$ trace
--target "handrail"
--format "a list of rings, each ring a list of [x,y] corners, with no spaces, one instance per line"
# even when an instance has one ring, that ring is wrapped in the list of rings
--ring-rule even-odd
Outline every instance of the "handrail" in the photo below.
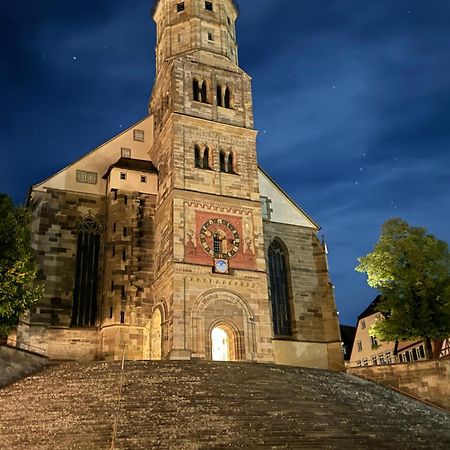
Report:
[[[121,366],[121,372],[119,382],[119,386],[116,406],[112,431],[111,450],[115,450],[115,446],[117,431],[118,419],[120,408],[123,386],[125,357],[126,347],[127,346],[123,345],[122,359]]]
[[[28,343],[15,340],[8,339],[6,342],[6,345],[30,352],[30,353],[34,353],[42,356],[46,356],[46,352],[48,351],[44,348],[32,345]]]

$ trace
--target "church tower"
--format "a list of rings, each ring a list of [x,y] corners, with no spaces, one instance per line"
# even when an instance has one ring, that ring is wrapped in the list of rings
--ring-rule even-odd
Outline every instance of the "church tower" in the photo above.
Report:
[[[150,102],[150,113],[154,118],[154,140],[148,156],[159,171],[158,199],[155,212],[155,254],[154,313],[162,322],[162,356],[174,359],[196,358],[257,361],[273,361],[272,326],[270,317],[256,149],[256,132],[253,127],[251,79],[238,65],[235,25],[239,8],[234,0],[157,0],[154,5],[153,18],[157,25],[157,76]]]

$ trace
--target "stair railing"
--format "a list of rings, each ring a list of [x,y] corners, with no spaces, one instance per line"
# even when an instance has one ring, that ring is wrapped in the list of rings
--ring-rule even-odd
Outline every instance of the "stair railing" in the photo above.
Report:
[[[123,389],[124,379],[124,369],[125,359],[126,347],[124,344],[122,354],[121,367],[119,381],[118,391],[114,416],[114,420],[112,429],[111,450],[115,450],[117,431],[118,421],[120,410],[121,401]]]

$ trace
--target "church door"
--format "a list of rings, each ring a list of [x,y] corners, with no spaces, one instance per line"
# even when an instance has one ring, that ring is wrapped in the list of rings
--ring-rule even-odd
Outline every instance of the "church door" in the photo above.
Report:
[[[230,361],[230,344],[228,335],[224,329],[217,327],[212,330],[211,336],[212,344],[212,361]]]

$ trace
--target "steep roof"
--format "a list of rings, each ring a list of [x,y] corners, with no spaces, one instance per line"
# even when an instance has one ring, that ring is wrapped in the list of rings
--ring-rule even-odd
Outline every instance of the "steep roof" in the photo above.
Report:
[[[381,300],[382,296],[378,295],[372,302],[358,317],[358,321],[375,313],[378,312],[376,309]]]

